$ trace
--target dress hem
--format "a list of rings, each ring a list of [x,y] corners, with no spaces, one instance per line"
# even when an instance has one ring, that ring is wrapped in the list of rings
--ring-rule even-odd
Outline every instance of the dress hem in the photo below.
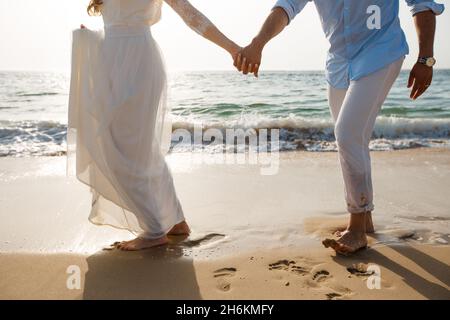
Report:
[[[88,218],[89,222],[97,226],[107,226],[112,227],[119,230],[129,231],[131,233],[136,236],[147,239],[157,239],[161,238],[165,235],[176,225],[185,221],[185,219],[183,211],[181,211],[182,219],[177,219],[178,222],[175,222],[173,225],[163,232],[165,234],[157,237],[139,236],[139,234],[143,234],[146,232],[140,232],[133,230],[129,228],[123,227],[116,225],[106,223],[102,223],[96,222],[90,217]],[[123,210],[125,210],[129,211],[118,204],[113,200],[112,200],[105,196],[100,192],[96,190],[96,188],[92,185],[84,181],[80,178],[77,175],[77,180],[84,184],[85,185],[96,191],[100,196],[109,201]],[[131,210],[130,213],[134,214]]]

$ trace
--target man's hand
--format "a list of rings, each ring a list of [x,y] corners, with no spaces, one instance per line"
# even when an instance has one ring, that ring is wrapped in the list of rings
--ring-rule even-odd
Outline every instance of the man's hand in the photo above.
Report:
[[[265,46],[269,41],[280,33],[288,25],[289,21],[287,13],[281,8],[278,7],[272,10],[272,11],[264,23],[258,35],[254,39],[250,45],[240,51],[240,53],[234,61],[234,66],[241,72],[245,74],[254,73],[257,78],[261,62],[262,52]]]
[[[427,11],[419,12],[414,17],[417,32],[419,41],[419,50],[418,57],[433,57],[434,51],[434,43],[436,23],[436,16],[434,12],[430,10]],[[408,83],[408,88],[412,88],[410,96],[414,101],[421,96],[428,88],[431,84],[433,76],[433,68],[432,68],[420,63],[416,63],[411,72]]]
[[[259,68],[261,64],[263,46],[258,44],[255,40],[251,44],[241,50],[234,61],[234,65],[237,69],[239,71],[246,75],[250,73],[254,73],[255,77],[258,77]]]
[[[410,76],[408,82],[408,88],[412,88],[410,96],[411,99],[415,100],[421,96],[430,86],[432,82],[433,74],[433,68],[432,68],[420,63],[416,63],[411,71]]]

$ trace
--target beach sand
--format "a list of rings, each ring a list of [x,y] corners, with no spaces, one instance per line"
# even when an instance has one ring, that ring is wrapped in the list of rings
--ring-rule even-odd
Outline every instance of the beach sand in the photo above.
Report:
[[[259,166],[247,164],[204,164],[192,155],[172,155],[168,157],[179,196],[194,233],[187,239],[172,239],[169,246],[133,253],[105,250],[112,242],[133,238],[128,232],[92,225],[87,221],[91,199],[89,189],[74,179],[65,177],[65,158],[4,158],[0,160],[0,299],[129,299],[133,298],[166,299],[450,299],[450,211],[448,207],[450,192],[450,150],[418,149],[403,151],[373,153],[376,211],[374,215],[377,231],[370,239],[370,248],[350,258],[338,256],[321,246],[320,239],[345,226],[346,218],[342,180],[336,153],[285,152],[281,154],[278,175],[261,176]],[[80,271],[80,288],[71,282]]]

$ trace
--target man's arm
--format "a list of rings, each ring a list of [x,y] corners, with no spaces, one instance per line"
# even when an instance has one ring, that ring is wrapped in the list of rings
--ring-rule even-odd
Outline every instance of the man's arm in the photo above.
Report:
[[[433,57],[434,53],[434,44],[436,24],[436,17],[433,11],[430,10],[417,13],[414,17],[419,44],[419,57]],[[408,88],[412,88],[410,96],[414,101],[421,96],[428,88],[431,85],[433,76],[433,68],[417,62],[411,71],[408,83]]]
[[[240,52],[234,62],[234,66],[245,74],[254,73],[257,78],[260,64],[261,64],[262,52],[266,44],[272,39],[282,32],[289,23],[289,18],[285,10],[279,7],[275,7],[272,11],[264,23],[260,31],[250,44]]]

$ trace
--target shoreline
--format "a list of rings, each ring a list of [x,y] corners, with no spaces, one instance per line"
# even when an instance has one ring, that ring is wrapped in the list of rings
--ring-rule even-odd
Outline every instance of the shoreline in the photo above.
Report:
[[[450,151],[450,147],[436,147],[420,146],[418,147],[411,147],[389,150],[384,150],[380,149],[370,150],[371,153],[392,153],[414,151],[420,152],[427,150],[441,152]],[[25,155],[0,155],[0,159],[38,159],[67,157],[67,151],[55,151],[54,153],[50,153],[43,155],[37,155],[33,154]],[[231,153],[225,150],[223,152],[211,151],[206,149],[201,151],[183,151],[174,153],[172,152],[168,153],[167,157],[188,156],[192,154],[200,155],[204,157],[210,157],[225,156]],[[309,154],[337,154],[338,151],[334,149],[314,150],[296,149],[282,149],[284,150],[274,151],[280,154],[300,154],[304,153]],[[247,149],[245,152],[234,153],[235,156],[244,154],[247,157],[250,153]],[[270,154],[270,152],[251,152],[254,154],[261,155]],[[195,149],[194,145],[191,149]]]

